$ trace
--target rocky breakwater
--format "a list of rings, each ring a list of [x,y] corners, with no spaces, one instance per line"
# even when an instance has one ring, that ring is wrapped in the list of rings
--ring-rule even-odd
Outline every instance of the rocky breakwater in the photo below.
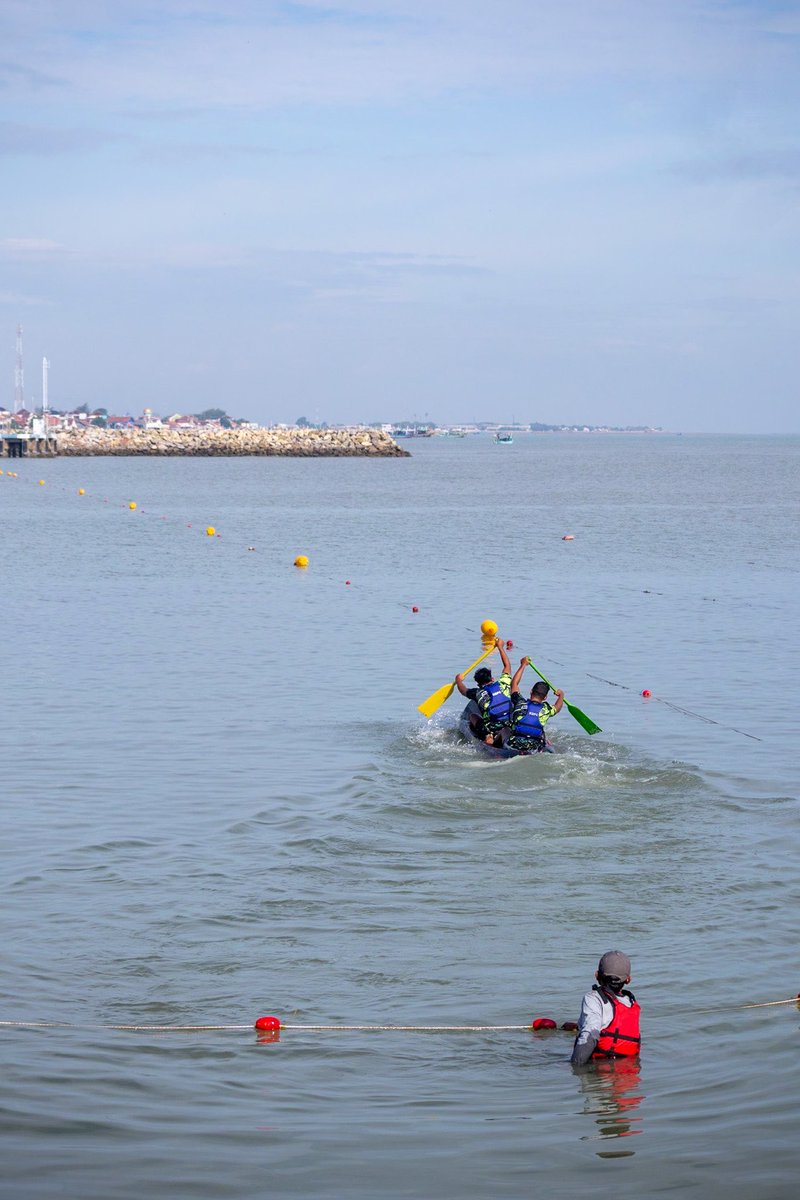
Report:
[[[371,429],[281,429],[267,428],[251,429],[207,427],[184,430],[159,429],[107,430],[94,428],[59,432],[58,449],[61,455],[84,456],[280,456],[303,457],[408,457],[408,451],[401,449],[387,433]]]

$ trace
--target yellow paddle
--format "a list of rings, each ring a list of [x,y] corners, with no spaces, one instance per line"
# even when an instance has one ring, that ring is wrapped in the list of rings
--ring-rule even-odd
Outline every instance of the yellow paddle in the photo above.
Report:
[[[427,718],[431,717],[447,700],[452,695],[456,683],[451,682],[436,691],[418,706],[418,710]],[[461,674],[466,675],[481,663],[495,648],[494,639],[491,646],[470,666]]]

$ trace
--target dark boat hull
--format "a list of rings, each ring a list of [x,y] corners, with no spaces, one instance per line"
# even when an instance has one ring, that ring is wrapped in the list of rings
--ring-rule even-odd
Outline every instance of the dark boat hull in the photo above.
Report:
[[[522,755],[516,750],[512,748],[496,747],[487,744],[473,734],[469,724],[469,716],[474,713],[473,702],[470,702],[462,712],[459,719],[459,731],[465,741],[473,746],[487,757],[501,759],[508,759],[516,757],[533,757],[530,755]],[[551,743],[545,741],[545,749],[536,753],[555,753],[554,748]]]

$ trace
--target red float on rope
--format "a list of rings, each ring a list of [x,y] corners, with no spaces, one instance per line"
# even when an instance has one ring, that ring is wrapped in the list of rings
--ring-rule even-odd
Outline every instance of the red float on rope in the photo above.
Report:
[[[261,1031],[273,1031],[280,1030],[281,1026],[280,1019],[274,1016],[262,1016],[255,1021],[255,1029]]]
[[[537,1018],[532,1021],[531,1030],[550,1029],[557,1029],[557,1024],[554,1020],[547,1018]]]

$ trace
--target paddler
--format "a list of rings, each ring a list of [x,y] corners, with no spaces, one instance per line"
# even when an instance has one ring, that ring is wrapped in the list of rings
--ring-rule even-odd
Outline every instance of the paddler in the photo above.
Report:
[[[549,719],[561,711],[564,702],[562,689],[556,689],[556,702],[553,706],[546,700],[550,689],[548,685],[542,681],[536,683],[531,690],[529,698],[523,695],[519,690],[523,673],[530,660],[526,655],[521,659],[519,667],[513,677],[510,696],[512,708],[510,730],[504,744],[507,748],[516,750],[521,756],[545,751],[547,745],[544,726]]]
[[[572,1066],[581,1067],[594,1060],[622,1057],[630,1058],[640,1053],[640,1008],[634,996],[625,986],[631,981],[631,959],[620,950],[609,950],[601,957],[595,977],[598,982],[583,996],[578,1030],[571,1057]]]
[[[500,654],[503,671],[496,682],[489,667],[480,667],[473,676],[478,687],[468,688],[464,685],[462,673],[455,676],[455,685],[460,693],[474,703],[475,711],[469,714],[469,723],[472,734],[489,745],[502,745],[502,731],[508,727],[511,716],[511,665],[505,649],[505,641],[495,637],[495,646]]]

